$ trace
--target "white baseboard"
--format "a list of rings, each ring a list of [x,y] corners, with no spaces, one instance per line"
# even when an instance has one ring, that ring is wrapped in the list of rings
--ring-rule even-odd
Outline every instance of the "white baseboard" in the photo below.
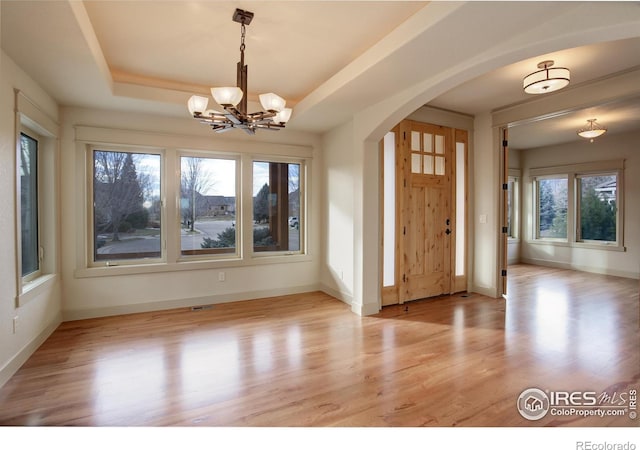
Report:
[[[380,307],[376,304],[370,304],[372,303],[364,304],[358,304],[352,303],[351,308],[352,312],[361,316],[367,316],[376,314],[380,312]]]
[[[58,313],[52,322],[35,337],[29,342],[4,365],[0,370],[0,388],[4,385],[19,369],[28,359],[46,340],[56,329],[62,322],[62,314]]]
[[[638,279],[640,278],[640,274],[636,272],[613,270],[607,268],[603,268],[560,262],[549,260],[533,258],[521,258],[520,263],[529,264],[555,268],[566,269],[598,274],[616,276],[625,278]]]
[[[483,295],[489,297],[494,298],[498,298],[497,292],[497,288],[490,288],[473,285],[470,291],[471,293],[475,293]]]
[[[241,301],[318,291],[323,289],[318,285],[308,285],[295,287],[254,291],[186,298],[153,302],[138,303],[111,307],[76,310],[67,310],[63,311],[63,317],[64,321],[69,321],[136,313],[173,309],[233,302]]]
[[[353,297],[349,294],[339,290],[333,288],[321,283],[319,289],[323,292],[347,304],[347,305],[351,305],[353,301]]]

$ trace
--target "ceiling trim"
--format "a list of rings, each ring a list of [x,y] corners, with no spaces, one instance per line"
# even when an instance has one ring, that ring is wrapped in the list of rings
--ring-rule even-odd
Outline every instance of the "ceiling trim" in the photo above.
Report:
[[[82,1],[67,0],[82,34],[98,69],[102,75],[110,89],[113,91],[113,80],[112,75],[96,34],[84,5]]]

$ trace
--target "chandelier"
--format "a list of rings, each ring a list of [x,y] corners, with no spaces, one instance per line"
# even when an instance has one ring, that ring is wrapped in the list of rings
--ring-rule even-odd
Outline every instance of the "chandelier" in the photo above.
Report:
[[[587,119],[588,125],[577,132],[578,135],[593,142],[593,139],[600,136],[606,132],[607,128],[597,123],[595,119]]]
[[[209,98],[197,95],[192,95],[188,101],[188,109],[193,118],[211,126],[214,132],[224,132],[234,128],[242,129],[249,134],[255,134],[256,129],[278,130],[284,128],[292,113],[292,108],[285,108],[286,101],[274,93],[260,94],[259,99],[264,111],[252,113],[247,113],[247,81],[248,67],[244,62],[245,38],[245,26],[250,24],[254,16],[252,12],[236,9],[232,17],[233,21],[241,24],[240,60],[237,64],[237,87],[211,87],[211,94],[216,103],[222,107],[225,111],[219,111],[212,109],[207,109]]]
[[[554,61],[549,60],[540,62],[537,67],[541,69],[526,76],[523,81],[523,88],[526,93],[531,94],[542,94],[551,92],[562,89],[568,85],[570,81],[570,73],[569,69],[558,67],[553,67]]]

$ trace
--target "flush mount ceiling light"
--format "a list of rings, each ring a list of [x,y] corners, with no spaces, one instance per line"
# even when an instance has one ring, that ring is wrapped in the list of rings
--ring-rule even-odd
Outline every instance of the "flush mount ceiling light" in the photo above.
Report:
[[[255,134],[255,129],[263,129],[276,130],[284,128],[292,113],[292,108],[285,108],[286,101],[274,93],[260,94],[259,98],[264,111],[252,113],[247,113],[247,82],[248,66],[244,64],[245,36],[245,25],[249,25],[255,15],[251,12],[236,8],[232,20],[241,24],[240,60],[237,64],[237,87],[217,87],[211,88],[211,94],[216,103],[223,108],[224,112],[211,109],[207,109],[209,98],[197,95],[192,95],[188,101],[188,108],[193,117],[203,123],[210,125],[215,132],[223,132],[235,128],[242,129],[249,134]]]
[[[607,128],[597,123],[595,118],[587,120],[588,124],[587,126],[581,129],[577,133],[578,135],[586,139],[590,139],[593,143],[593,139],[600,136],[606,132]]]
[[[556,91],[565,87],[570,83],[570,72],[567,68],[553,67],[555,61],[547,60],[539,63],[537,67],[541,69],[526,76],[523,81],[523,88],[526,93],[531,94],[542,94]]]

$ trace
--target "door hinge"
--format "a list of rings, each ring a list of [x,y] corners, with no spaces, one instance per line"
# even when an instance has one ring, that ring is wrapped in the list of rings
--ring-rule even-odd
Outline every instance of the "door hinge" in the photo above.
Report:
[[[405,282],[406,284],[406,274],[403,274],[402,280],[404,284]]]
[[[503,276],[507,276],[507,271],[506,269],[502,269],[501,274]]]
[[[507,140],[503,140],[502,145],[504,148],[508,147],[508,142]]]
[[[403,140],[407,141],[406,140],[406,132],[403,132]]]
[[[508,185],[507,183],[503,183],[502,185],[502,189],[505,191],[509,190],[508,189]]]
[[[502,233],[506,233],[504,234],[508,233],[508,227],[502,227]]]
[[[403,235],[406,235],[406,227],[407,226],[403,227]]]

